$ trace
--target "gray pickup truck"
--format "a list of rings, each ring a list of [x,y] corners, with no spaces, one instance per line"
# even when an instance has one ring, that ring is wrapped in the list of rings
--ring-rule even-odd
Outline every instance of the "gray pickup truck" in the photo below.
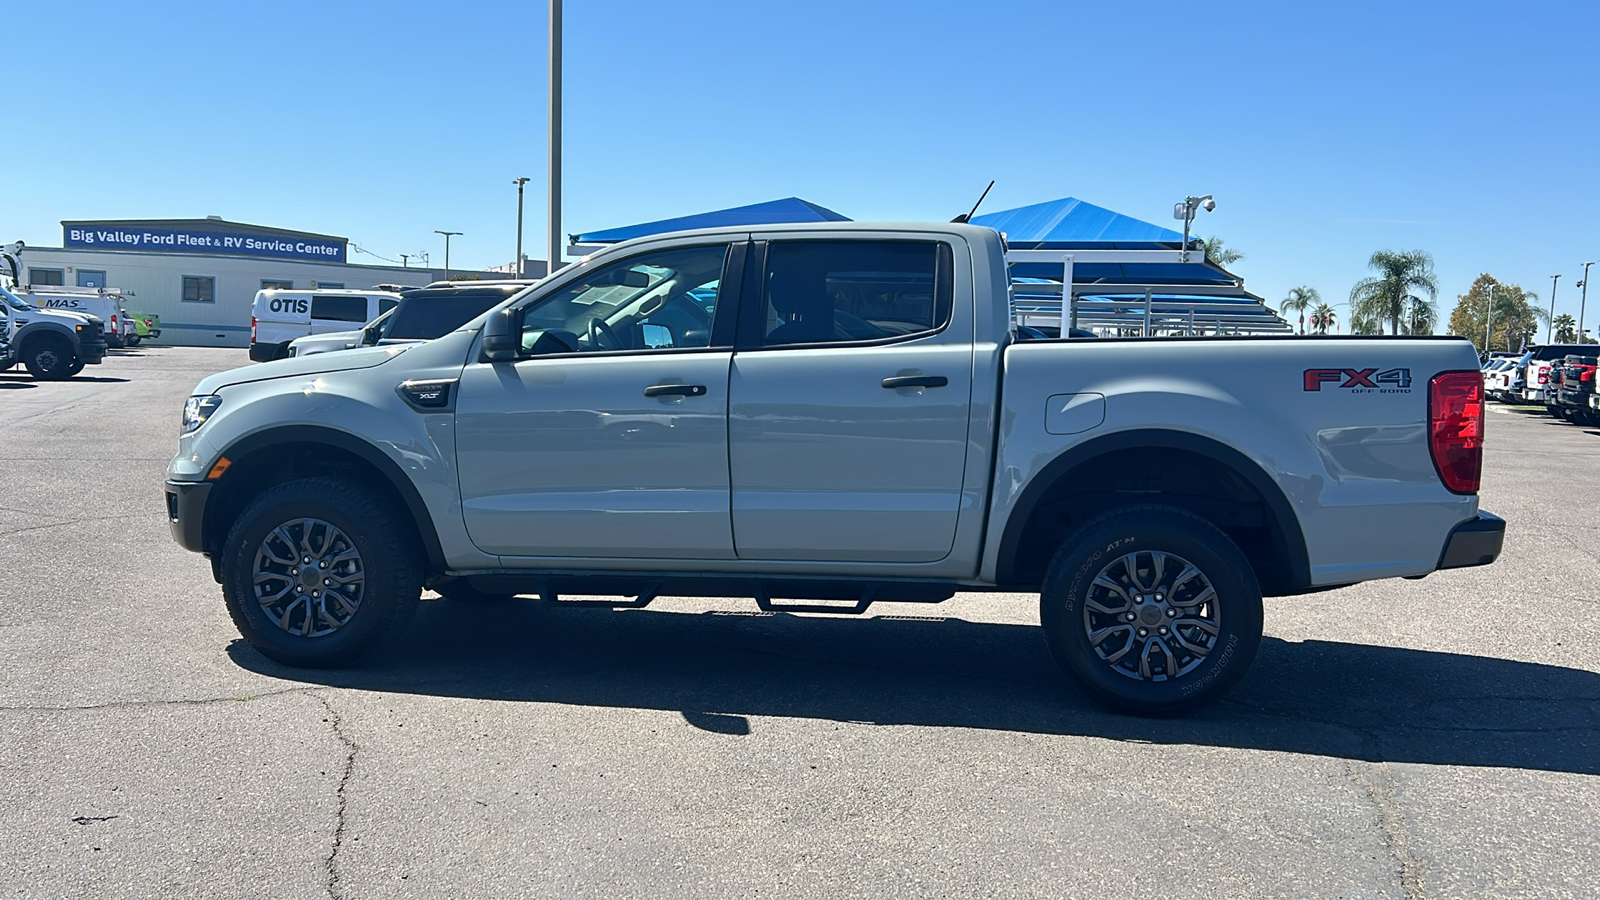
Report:
[[[87,365],[101,364],[107,352],[108,344],[102,320],[90,314],[38,308],[25,302],[4,287],[0,285],[0,372],[21,362],[33,377],[40,380],[63,380],[76,375]]]
[[[270,658],[298,666],[342,665],[405,624],[425,585],[451,599],[569,595],[753,597],[763,608],[858,613],[875,601],[936,602],[961,591],[1040,592],[1043,635],[1062,668],[1098,702],[1137,714],[1176,713],[1218,697],[1245,673],[1261,641],[1263,599],[1495,561],[1505,524],[1478,509],[1484,398],[1474,349],[1462,338],[1222,338],[1018,341],[1009,316],[1006,248],[996,231],[963,224],[829,224],[681,232],[621,243],[557,274],[437,340],[272,362],[207,377],[189,400],[164,492],[173,536],[207,557],[244,639]]]

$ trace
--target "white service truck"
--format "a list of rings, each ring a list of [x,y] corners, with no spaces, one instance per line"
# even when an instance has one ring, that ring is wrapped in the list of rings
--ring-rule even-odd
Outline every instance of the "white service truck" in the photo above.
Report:
[[[314,290],[264,289],[257,293],[252,305],[250,360],[258,362],[289,358],[291,341],[304,336],[358,330],[398,304],[400,297],[398,293],[382,290]]]
[[[1007,253],[1000,233],[968,224],[826,223],[713,229],[641,238],[603,249],[433,341],[349,350],[231,370],[203,379],[188,400],[164,491],[171,530],[180,545],[209,557],[229,613],[249,644],[276,661],[305,666],[342,665],[405,624],[425,585],[449,598],[625,596],[636,606],[662,595],[754,598],[765,609],[859,614],[875,601],[936,602],[959,592],[1038,591],[1045,641],[1064,671],[1095,700],[1135,714],[1173,714],[1219,697],[1246,672],[1262,639],[1263,599],[1494,562],[1506,523],[1478,508],[1485,403],[1475,350],[1464,338],[1232,337],[1019,340],[1009,311]]]
[[[24,246],[21,241],[0,247],[0,371],[6,370],[20,362],[34,378],[41,380],[62,380],[76,375],[87,365],[100,364],[108,351],[103,321],[90,314],[40,308],[24,300],[9,288],[17,283],[21,269],[20,259]]]

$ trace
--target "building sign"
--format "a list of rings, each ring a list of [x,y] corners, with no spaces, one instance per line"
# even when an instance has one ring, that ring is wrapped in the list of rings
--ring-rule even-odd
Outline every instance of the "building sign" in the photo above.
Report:
[[[338,239],[297,236],[271,236],[238,232],[126,226],[91,226],[63,225],[63,247],[80,248],[235,255],[343,263],[346,259],[346,242]]]

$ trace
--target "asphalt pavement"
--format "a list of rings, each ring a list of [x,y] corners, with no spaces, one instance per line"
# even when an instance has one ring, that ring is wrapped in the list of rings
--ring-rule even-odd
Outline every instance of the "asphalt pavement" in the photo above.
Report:
[[[1497,565],[1268,601],[1265,644],[1250,673],[1224,704],[1188,718],[1156,722],[1101,713],[1060,678],[1043,647],[1033,595],[962,595],[942,605],[880,605],[866,618],[758,614],[752,601],[666,599],[639,611],[540,602],[475,607],[427,597],[407,635],[348,671],[296,671],[268,661],[238,641],[206,562],[170,541],[160,486],[187,392],[204,374],[247,363],[244,351],[151,347],[119,352],[68,383],[38,383],[16,369],[0,380],[0,897],[1069,897],[1588,897],[1600,892],[1600,587],[1595,520],[1600,510],[1600,433],[1518,408],[1492,407],[1482,505],[1511,524]]]

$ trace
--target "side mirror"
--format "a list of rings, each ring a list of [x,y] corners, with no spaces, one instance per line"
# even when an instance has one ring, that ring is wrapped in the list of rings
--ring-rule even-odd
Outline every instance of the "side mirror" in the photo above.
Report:
[[[515,333],[512,310],[500,310],[490,314],[485,324],[483,338],[481,356],[484,362],[514,361],[518,356],[520,346]]]
[[[372,346],[377,344],[379,340],[379,327],[375,325],[370,325],[362,330],[361,345],[366,346]]]

